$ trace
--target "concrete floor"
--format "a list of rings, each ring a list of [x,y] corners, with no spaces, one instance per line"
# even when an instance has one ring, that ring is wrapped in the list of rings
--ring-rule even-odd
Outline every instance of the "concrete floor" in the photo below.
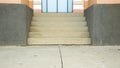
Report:
[[[30,46],[26,47],[16,46],[4,46],[6,47],[1,46],[0,49],[0,68],[120,68],[120,46]]]

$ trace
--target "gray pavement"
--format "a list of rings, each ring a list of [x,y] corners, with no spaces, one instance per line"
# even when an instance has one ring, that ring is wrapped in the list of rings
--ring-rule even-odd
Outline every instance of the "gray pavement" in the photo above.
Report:
[[[120,46],[27,46],[23,47],[19,46],[0,46],[0,68],[120,68]]]

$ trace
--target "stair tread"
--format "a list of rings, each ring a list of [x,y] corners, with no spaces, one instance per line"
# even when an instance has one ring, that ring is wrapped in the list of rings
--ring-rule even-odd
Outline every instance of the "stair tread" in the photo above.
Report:
[[[29,32],[29,34],[42,34],[40,33],[45,34],[54,34],[56,33],[61,34],[59,33],[64,34],[77,34],[75,33],[79,34],[84,33],[88,33],[89,35],[89,32]]]
[[[70,26],[75,25],[73,26],[77,25],[82,26],[87,26],[87,22],[64,22],[58,21],[54,22],[56,21],[52,22],[35,22],[37,21],[31,23],[32,26],[41,26],[39,25],[48,26],[54,25],[57,26],[65,26],[63,25],[68,26]]]
[[[71,20],[73,19],[69,20],[45,20],[47,19],[41,20],[34,20],[34,19],[31,21],[36,22],[69,22],[67,23],[71,22],[69,23],[74,22],[85,22],[85,20],[79,20],[81,19],[77,20]]]
[[[75,31],[80,32],[78,31],[82,32],[80,31],[85,32],[87,31],[88,33],[88,27],[63,27],[57,28],[59,27],[55,28],[57,27],[32,27],[30,28],[32,33],[33,32],[36,31],[34,32],[38,31],[36,32],[43,31],[56,31],[57,32],[66,31],[64,32],[69,31],[67,32],[71,31],[72,32],[73,31],[77,32]]]
[[[45,29],[49,28],[47,29],[82,29],[83,28],[88,29],[88,27],[87,26],[75,27],[70,27],[72,26],[68,27],[70,26],[66,27],[60,27],[58,28],[54,27],[50,26],[52,27],[46,27],[48,26],[44,27],[34,26],[29,27],[31,28],[42,29],[46,28]]]
[[[89,35],[87,23],[85,20],[84,14],[76,13],[34,13],[34,15],[31,25],[29,34],[28,43],[28,44],[32,45],[33,44],[91,44],[91,40]]]
[[[86,27],[88,25],[86,24],[39,24],[35,23],[30,25],[32,26],[30,27],[60,27],[58,28],[63,27],[63,28],[66,27]]]
[[[28,38],[28,44],[91,44],[91,42],[90,38]]]
[[[89,36],[89,32],[29,32],[29,37],[32,38],[55,38],[53,37],[58,38],[88,38]]]
[[[79,16],[84,16],[84,14],[82,13],[34,13],[34,16],[43,16],[41,17],[45,16],[49,17],[50,16],[66,16],[64,17],[71,16],[76,16],[74,17]]]
[[[62,16],[50,16],[52,17],[46,16],[48,17],[40,16],[35,16],[32,18],[79,18],[77,19],[82,18],[86,18],[83,16],[66,16],[68,17]]]
[[[56,24],[61,23],[69,23],[69,24],[73,23],[71,24],[75,23],[73,24],[80,23],[88,23],[85,21],[81,21],[77,22],[73,21],[69,22],[65,21],[60,22],[62,21],[56,21],[58,22],[54,21],[48,21],[50,22],[46,21],[47,22],[43,21],[45,22],[36,21],[32,21],[32,23],[50,23],[48,24],[53,23],[58,23]]]
[[[47,19],[53,20],[51,19],[55,20],[58,19],[56,20],[60,20],[65,19],[63,20],[67,19],[65,20],[73,19],[77,20],[81,19],[79,20],[83,19],[84,21],[85,17],[61,17],[55,16],[57,17],[34,17],[31,19],[40,20],[44,19],[49,20]]]
[[[70,18],[64,17],[66,18],[59,18],[57,17],[53,18],[50,17],[46,18],[33,18],[33,20],[39,20],[37,21],[41,20],[45,21],[49,20],[49,21],[51,20],[56,21],[54,20],[60,21],[58,20],[63,20],[70,21],[68,20],[73,21],[77,20],[80,21],[85,20],[85,18]]]

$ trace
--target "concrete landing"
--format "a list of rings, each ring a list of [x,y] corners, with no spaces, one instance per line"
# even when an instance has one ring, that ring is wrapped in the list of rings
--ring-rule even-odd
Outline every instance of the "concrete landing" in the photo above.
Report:
[[[120,68],[120,47],[110,47],[108,46],[104,47],[98,46],[100,47],[95,46],[97,47],[80,47],[82,46],[78,47],[80,46],[76,47],[75,46],[71,47],[68,47],[62,46],[64,47],[61,47],[63,62],[63,64],[64,68]]]
[[[0,67],[3,68],[120,68],[120,46],[33,46],[21,47],[13,46],[9,47],[8,46],[4,47],[0,47]]]
[[[58,47],[0,47],[0,67],[3,68],[61,68],[61,64],[60,59]]]

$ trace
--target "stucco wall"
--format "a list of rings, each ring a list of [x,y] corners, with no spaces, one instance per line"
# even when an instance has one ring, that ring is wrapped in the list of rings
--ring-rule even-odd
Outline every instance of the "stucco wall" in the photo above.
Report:
[[[29,1],[27,0],[0,0],[0,3],[10,3],[14,4],[12,3],[17,4],[24,4],[28,5]]]
[[[29,7],[33,9],[33,1],[29,1]]]
[[[87,9],[88,7],[88,0],[85,0],[84,3],[84,9]]]
[[[97,0],[97,3],[100,4],[115,4],[113,3],[118,4],[120,3],[120,0]]]
[[[88,0],[88,6],[90,6],[97,3],[97,0]]]
[[[30,7],[31,8],[33,8],[33,1],[31,0],[0,0],[0,3],[4,3],[13,4],[24,4]]]
[[[120,0],[88,0],[88,4],[85,5],[85,7],[86,9],[94,4],[120,4]],[[85,0],[85,2],[86,2],[86,1]]]
[[[21,3],[21,0],[0,0],[0,3]]]
[[[29,5],[29,1],[27,0],[21,0],[21,3],[24,4]]]

